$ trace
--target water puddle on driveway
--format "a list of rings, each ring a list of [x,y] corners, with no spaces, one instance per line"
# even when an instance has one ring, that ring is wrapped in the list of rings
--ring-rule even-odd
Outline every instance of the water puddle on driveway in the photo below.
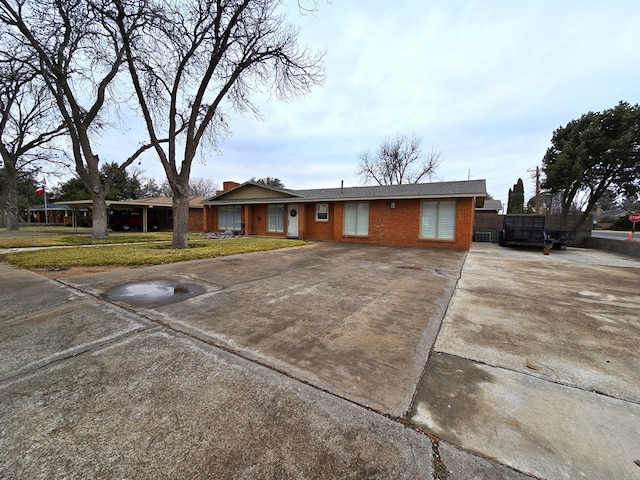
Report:
[[[159,279],[129,283],[117,286],[110,289],[101,296],[106,300],[116,302],[122,302],[137,306],[156,306],[166,304],[179,302],[188,298],[205,293],[205,289],[201,285],[181,283],[168,279]]]

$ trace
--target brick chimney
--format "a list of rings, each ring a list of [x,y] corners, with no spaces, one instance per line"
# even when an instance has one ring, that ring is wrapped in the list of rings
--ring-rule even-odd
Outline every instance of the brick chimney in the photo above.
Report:
[[[236,182],[232,181],[224,181],[223,184],[223,188],[222,190],[218,190],[216,191],[216,195],[220,194],[227,191],[239,186],[240,184]]]

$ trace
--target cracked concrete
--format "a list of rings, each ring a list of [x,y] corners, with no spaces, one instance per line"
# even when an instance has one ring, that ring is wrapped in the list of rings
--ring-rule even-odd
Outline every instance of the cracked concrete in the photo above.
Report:
[[[465,252],[339,245],[322,243],[295,249],[237,256],[234,262],[224,258],[145,268],[63,279],[66,284],[97,296],[117,286],[147,279],[185,280],[202,286],[204,293],[182,301],[161,305],[141,305],[124,302],[114,302],[150,319],[283,372],[293,377],[385,414],[400,417],[408,411],[413,394],[463,264]]]
[[[412,421],[423,426],[431,433],[474,452],[540,478],[558,479],[591,478],[640,478],[640,469],[635,462],[640,456],[640,304],[640,265],[638,261],[592,251],[572,249],[543,257],[537,250],[502,249],[488,244],[474,244],[449,307],[414,403]]]
[[[543,254],[476,243],[470,253],[324,243],[293,249],[72,277],[56,282],[0,263],[0,358],[0,478],[418,478],[422,479],[639,478],[640,468],[635,465],[639,415],[637,400],[637,322],[629,312],[637,307],[635,293],[611,287],[610,282],[637,282],[638,262],[586,250]],[[114,286],[148,279],[197,285],[199,294],[177,298],[175,303],[143,305],[125,301],[105,302],[102,295]],[[541,301],[537,292],[561,269],[562,289]]]

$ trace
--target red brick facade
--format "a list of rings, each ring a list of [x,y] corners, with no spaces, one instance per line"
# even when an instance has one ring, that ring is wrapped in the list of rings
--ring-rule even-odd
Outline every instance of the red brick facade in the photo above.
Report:
[[[204,220],[204,216],[203,209],[199,208],[189,208],[188,221],[188,231],[203,231]]]
[[[466,198],[442,198],[437,200],[456,200],[456,218],[455,235],[453,240],[424,239],[420,237],[422,206],[424,200],[418,199],[383,200],[379,199],[368,201],[369,213],[368,234],[364,236],[343,235],[344,217],[344,201],[298,203],[298,238],[309,240],[364,243],[405,246],[458,249],[468,250],[472,242],[475,202],[473,197]],[[270,236],[283,238],[287,236],[287,204],[284,204],[283,219],[284,232],[267,232],[267,204],[242,205],[242,220],[245,235],[256,236]],[[217,211],[218,207],[213,205],[205,205],[204,220],[204,231],[218,231]],[[316,220],[316,207],[317,203],[326,203],[328,207],[328,220]]]

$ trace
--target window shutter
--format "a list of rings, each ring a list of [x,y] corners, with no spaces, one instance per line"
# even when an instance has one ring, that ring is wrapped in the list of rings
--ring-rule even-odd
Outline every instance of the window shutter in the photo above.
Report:
[[[357,206],[358,205],[347,203],[344,208],[344,234],[349,235],[355,235],[356,233]]]
[[[440,202],[439,206],[438,227],[438,238],[445,239],[455,239],[456,210],[456,205],[454,201],[447,201],[445,202]]]
[[[242,207],[240,206],[237,206],[233,207],[233,228],[236,230],[241,230],[241,221]]]
[[[422,212],[422,226],[421,237],[426,238],[437,238],[437,222],[438,204],[435,202],[424,202]]]
[[[358,235],[368,235],[369,213],[368,203],[359,203],[357,206],[357,220],[356,231]]]

